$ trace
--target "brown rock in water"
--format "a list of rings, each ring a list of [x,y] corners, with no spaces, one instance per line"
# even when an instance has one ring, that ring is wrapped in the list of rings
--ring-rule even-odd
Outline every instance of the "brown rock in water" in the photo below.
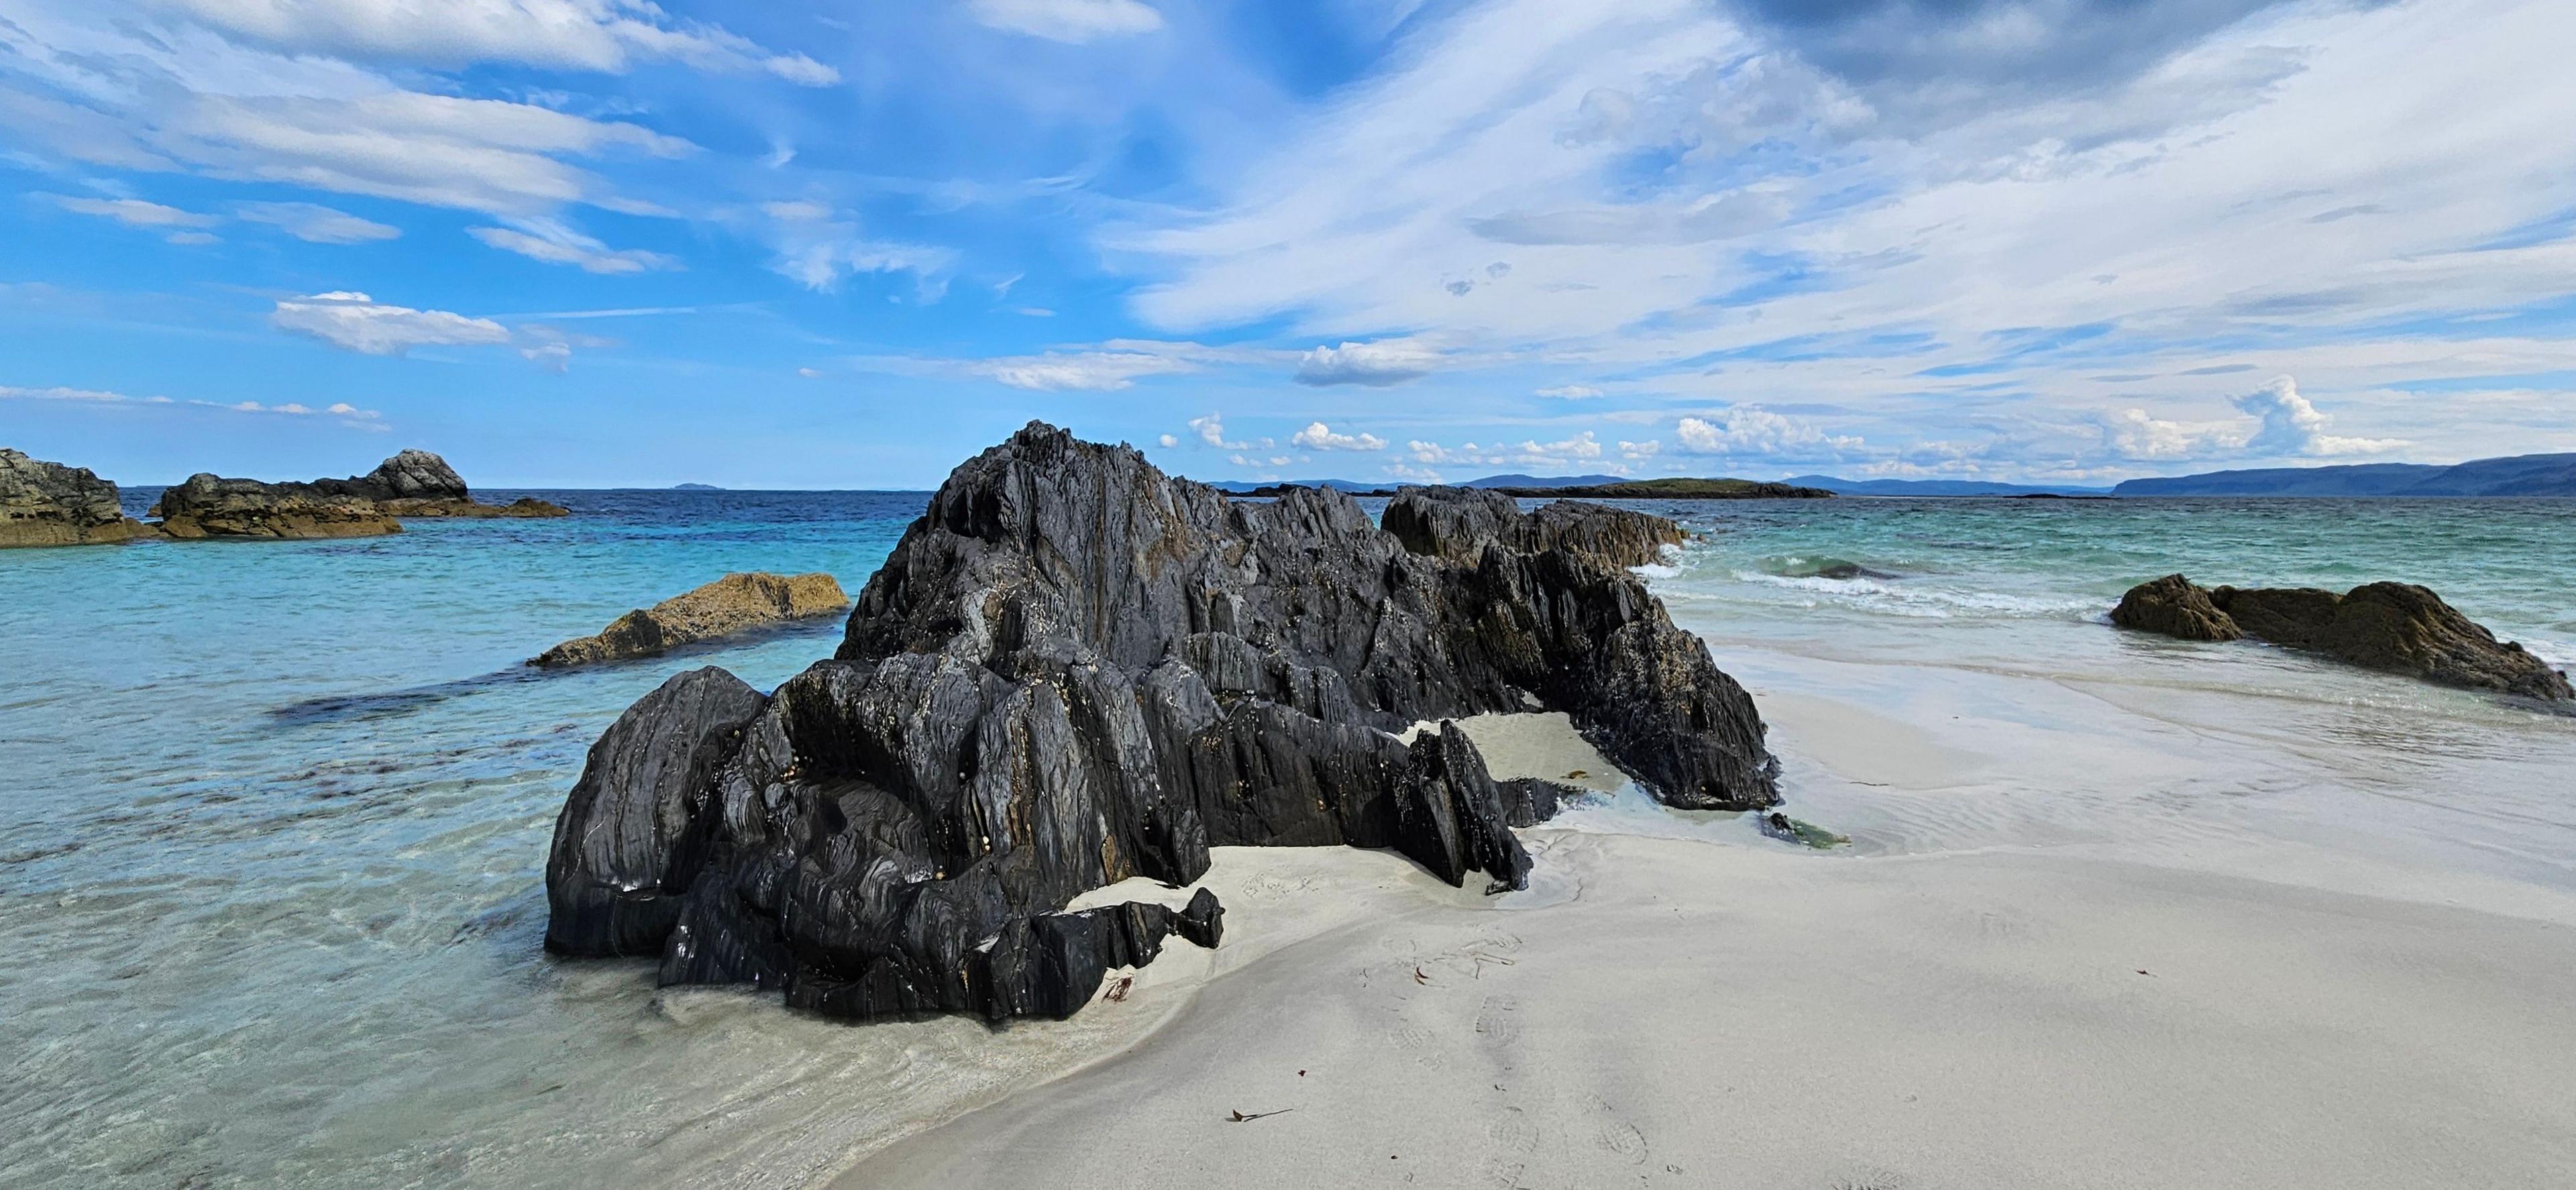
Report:
[[[151,513],[162,518],[161,531],[174,539],[239,538],[311,539],[369,536],[401,532],[399,518],[549,518],[569,515],[561,506],[525,497],[509,505],[478,504],[459,475],[438,454],[405,449],[365,476],[304,482],[273,483],[200,474],[166,491]]]
[[[160,531],[168,537],[182,541],[216,538],[263,539],[332,539],[401,533],[400,522],[370,500],[334,495],[307,483],[273,484],[249,479],[227,479],[202,472],[167,490],[150,512],[161,518]]]
[[[540,667],[561,667],[653,656],[692,642],[711,639],[781,622],[834,613],[848,606],[850,601],[832,576],[820,572],[790,577],[766,573],[735,573],[655,605],[623,615],[597,635],[561,643],[528,662]]]
[[[2128,592],[2111,614],[2114,625],[2196,641],[2232,641],[2245,635],[2234,620],[2213,605],[2209,592],[2190,582],[2185,576],[2176,573],[2139,586]]]
[[[2434,683],[2556,701],[2576,699],[2568,679],[2515,642],[2503,642],[2421,585],[2384,582],[2363,585],[2341,595],[2318,589],[2201,589],[2177,575],[2132,589],[2113,618],[2121,626],[2182,636],[2188,631],[2226,630],[2281,646],[2324,654],[2357,666],[2416,677]],[[2228,639],[2232,636],[2193,635],[2186,639]]]
[[[88,470],[37,460],[13,449],[0,449],[0,548],[124,543],[150,534],[150,529],[122,515],[117,487]]]

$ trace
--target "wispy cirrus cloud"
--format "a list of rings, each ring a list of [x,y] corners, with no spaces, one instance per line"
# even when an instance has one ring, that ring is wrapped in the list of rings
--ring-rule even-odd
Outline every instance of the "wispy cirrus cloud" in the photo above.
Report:
[[[992,28],[1056,41],[1077,44],[1154,32],[1165,27],[1160,11],[1140,0],[965,0],[965,8],[977,22]]]

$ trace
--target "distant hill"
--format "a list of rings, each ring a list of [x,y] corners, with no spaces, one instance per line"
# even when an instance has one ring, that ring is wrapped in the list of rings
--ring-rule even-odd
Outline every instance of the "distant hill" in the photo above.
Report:
[[[1292,487],[1324,487],[1351,493],[1366,493],[1379,490],[1384,485],[1334,479],[1274,481],[1259,482],[1251,481],[1212,481],[1207,485],[1233,494],[1246,494],[1262,490]]]
[[[2450,466],[2411,464],[2370,464],[2226,471],[2179,477],[2129,480],[2112,489],[2117,496],[2451,497],[2576,496],[2576,453],[2483,459]]]
[[[1541,477],[1518,474],[1502,474],[1466,481],[1455,486],[1471,488],[1498,488],[1549,489],[1609,485],[1625,482],[1623,477],[1603,474],[1553,477]]]
[[[1836,494],[1822,488],[1730,478],[1689,478],[1677,477],[1642,480],[1617,480],[1602,484],[1538,488],[1497,487],[1492,488],[1518,497],[1559,497],[1593,499],[1781,499],[1830,498]]]
[[[1824,475],[1802,475],[1788,478],[1785,483],[1823,489],[1845,495],[1953,497],[2004,497],[2030,495],[2105,495],[2112,492],[2112,488],[2057,485],[2029,485],[1963,480],[1848,480]]]
[[[696,483],[683,483],[674,486],[669,490],[678,491],[690,491],[705,492],[722,491],[726,489],[711,485]]]

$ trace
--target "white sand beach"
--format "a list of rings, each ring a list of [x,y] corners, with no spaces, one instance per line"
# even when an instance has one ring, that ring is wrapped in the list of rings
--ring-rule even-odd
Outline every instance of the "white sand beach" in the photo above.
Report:
[[[2460,861],[2436,833],[2323,829],[2345,768],[2387,770],[2405,743],[2284,753],[2273,733],[2353,715],[2333,694],[2387,690],[2324,670],[2298,700],[2198,685],[2109,699],[2048,676],[1766,657],[1743,670],[1808,674],[1794,688],[1756,689],[1789,767],[1790,811],[1855,834],[1854,846],[1822,853],[1763,839],[1745,815],[1675,815],[1631,793],[1586,805],[1524,836],[1537,859],[1531,890],[1492,898],[1444,886],[1398,855],[1340,849],[1221,849],[1207,882],[1228,905],[1226,942],[1213,954],[1179,943],[1108,1008],[1153,1023],[1057,1060],[1079,1068],[857,1158],[834,1186],[1705,1186],[1858,1188],[2558,1186],[2576,1162],[2576,1025],[2563,985],[2576,963],[2576,896]],[[1501,775],[1555,775],[1595,765],[1560,718],[1516,715],[1467,724]],[[2402,688],[2394,695],[2474,769],[2477,730],[2522,730],[2485,703]],[[2169,794],[2234,767],[2241,779],[2299,784],[2319,798],[2161,812]],[[1184,895],[1131,881],[1082,903]],[[2451,842],[2488,850],[2469,821]],[[2440,785],[2439,765],[2395,778]],[[1005,1038],[1067,1028],[1033,1021]]]

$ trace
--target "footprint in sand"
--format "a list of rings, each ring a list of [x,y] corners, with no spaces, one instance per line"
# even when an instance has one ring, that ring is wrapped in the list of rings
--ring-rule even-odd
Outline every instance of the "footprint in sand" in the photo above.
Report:
[[[1417,1062],[1429,1068],[1439,1069],[1445,1062],[1434,1047],[1435,1035],[1428,1030],[1399,1020],[1385,1031],[1386,1041],[1397,1050],[1410,1056]]]
[[[1605,1151],[1628,1160],[1632,1164],[1644,1164],[1648,1155],[1648,1143],[1642,1132],[1635,1126],[1622,1121],[1613,1121],[1601,1125],[1595,1137],[1595,1143]]]
[[[1526,1169],[1526,1163],[1500,1158],[1487,1162],[1484,1178],[1485,1183],[1499,1190],[1521,1190]]]
[[[1523,1028],[1519,1015],[1519,1002],[1514,996],[1495,996],[1484,999],[1475,1026],[1481,1042],[1508,1047],[1521,1037]]]
[[[1881,1168],[1863,1166],[1852,1173],[1839,1178],[1833,1183],[1832,1190],[1906,1190],[1911,1183],[1901,1175]]]
[[[1487,1131],[1489,1139],[1495,1146],[1509,1154],[1527,1155],[1536,1152],[1541,1140],[1540,1130],[1521,1108],[1509,1108],[1505,1114],[1489,1124]]]

